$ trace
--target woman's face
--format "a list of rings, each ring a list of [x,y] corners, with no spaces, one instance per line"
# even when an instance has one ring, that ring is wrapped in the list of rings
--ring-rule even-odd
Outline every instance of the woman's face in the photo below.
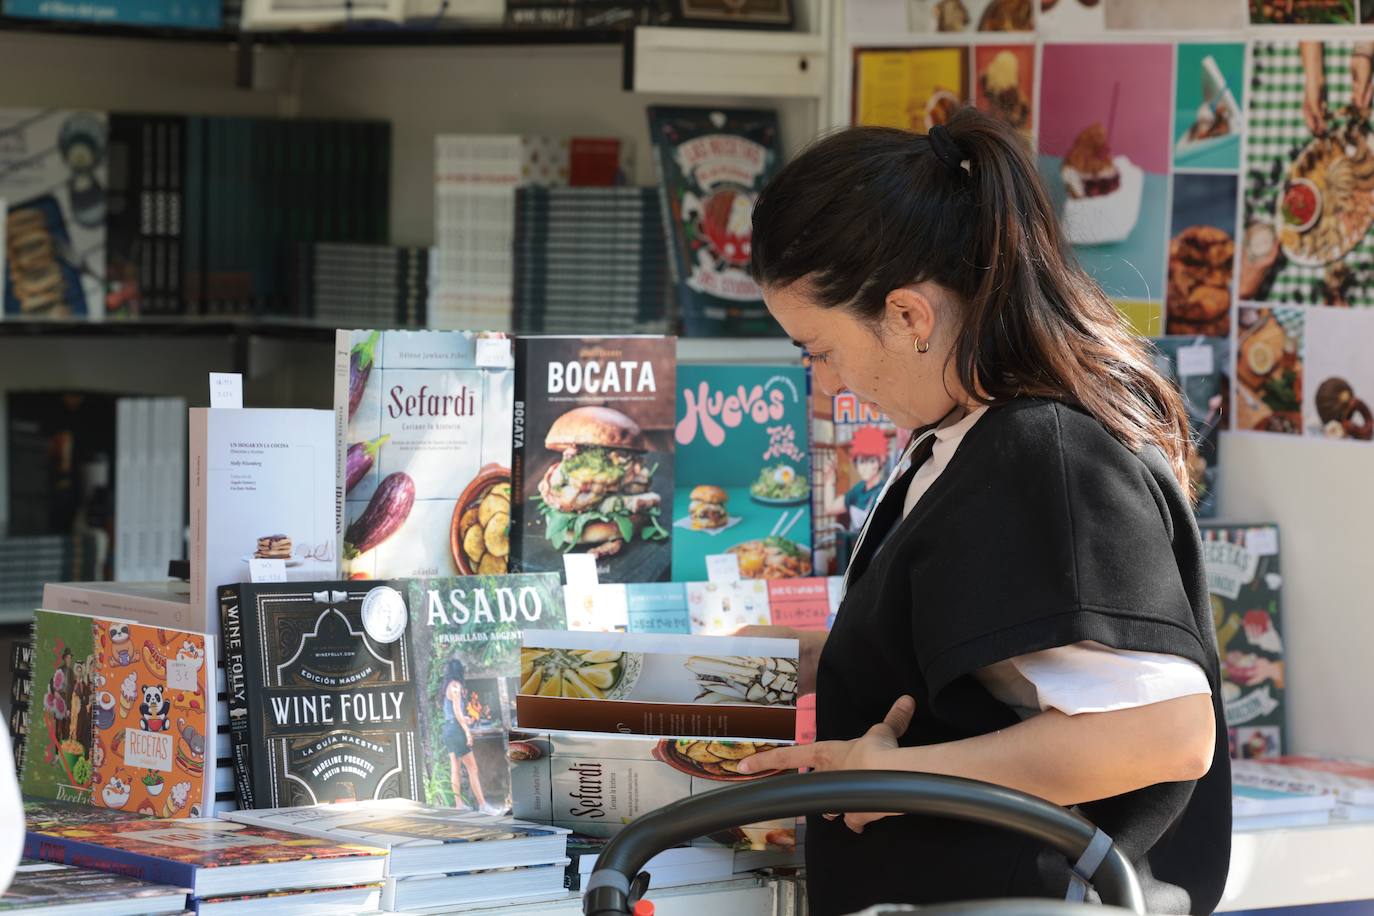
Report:
[[[764,289],[764,298],[770,312],[796,344],[809,354],[815,385],[829,397],[847,390],[880,409],[901,428],[912,429],[938,422],[965,399],[950,367],[949,354],[954,342],[955,318],[948,295],[929,283],[893,291],[888,297],[884,317],[875,324],[862,320],[845,308],[825,308],[814,304],[804,280],[786,287]],[[916,338],[931,345],[926,353],[915,352]]]

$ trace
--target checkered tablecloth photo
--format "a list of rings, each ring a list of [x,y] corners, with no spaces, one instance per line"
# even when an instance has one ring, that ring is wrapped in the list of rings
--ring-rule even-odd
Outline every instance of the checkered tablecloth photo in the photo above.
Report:
[[[1298,42],[1257,42],[1253,45],[1245,191],[1247,223],[1273,220],[1279,193],[1291,164],[1312,138],[1302,117],[1304,79]],[[1286,262],[1274,279],[1266,299],[1270,302],[1325,305],[1324,267],[1305,267]],[[1324,62],[1328,116],[1334,120],[1350,101],[1352,84],[1350,70],[1352,43],[1348,41],[1328,41],[1324,43]],[[1346,297],[1352,306],[1374,306],[1374,232],[1369,233],[1345,259],[1355,276]]]

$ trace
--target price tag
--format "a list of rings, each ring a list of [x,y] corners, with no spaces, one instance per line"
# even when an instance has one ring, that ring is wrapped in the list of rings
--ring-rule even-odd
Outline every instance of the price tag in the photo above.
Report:
[[[475,359],[476,366],[480,368],[504,368],[510,366],[512,361],[512,341],[508,338],[480,338],[476,340]]]
[[[571,554],[564,554],[566,583],[570,588],[594,590],[599,583],[599,579],[596,564],[596,557],[589,554]]]
[[[210,390],[210,408],[242,409],[242,375],[238,373],[213,373],[209,373]]]
[[[1248,528],[1245,537],[1245,547],[1252,554],[1259,557],[1274,556],[1279,554],[1278,533],[1275,527]]]
[[[1180,377],[1202,376],[1214,374],[1215,369],[1214,350],[1209,346],[1203,345],[1180,347],[1177,353],[1177,370]]]
[[[198,686],[198,676],[199,665],[196,659],[183,659],[173,658],[167,660],[167,684],[170,689],[194,692]]]
[[[250,581],[254,583],[282,583],[287,581],[285,563],[283,559],[254,558],[249,560]]]
[[[730,553],[725,553],[705,556],[709,581],[718,584],[731,584],[741,580],[738,555]]]

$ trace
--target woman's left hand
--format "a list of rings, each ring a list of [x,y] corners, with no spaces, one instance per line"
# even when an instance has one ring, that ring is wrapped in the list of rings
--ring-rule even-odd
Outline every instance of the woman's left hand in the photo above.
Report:
[[[881,722],[873,726],[859,739],[844,741],[824,741],[763,752],[741,761],[740,772],[751,773],[771,770],[806,769],[820,771],[843,770],[877,770],[894,768],[889,758],[890,753],[899,747],[898,740],[908,729],[915,711],[915,700],[909,696],[902,696],[893,705]],[[843,815],[847,827],[860,834],[868,823],[893,815],[889,813],[847,813]],[[831,819],[841,815],[828,814]]]

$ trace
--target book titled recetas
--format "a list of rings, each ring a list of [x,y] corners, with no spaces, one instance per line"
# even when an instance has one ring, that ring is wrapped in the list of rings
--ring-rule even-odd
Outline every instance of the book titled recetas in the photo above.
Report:
[[[296,409],[196,409],[190,410],[190,447],[191,575],[193,615],[205,619],[210,627],[219,626],[217,587],[251,580],[250,563],[256,559],[280,560],[288,581],[335,580],[338,564],[335,488],[336,471],[334,417],[331,411]]]
[[[380,579],[425,576],[505,574],[509,569],[510,480],[513,368],[511,339],[504,334],[463,331],[395,331],[339,330],[336,342],[335,393],[344,575]]]
[[[407,601],[403,589],[381,582],[350,580],[307,583],[245,584],[221,587],[220,598],[237,794],[242,808],[282,807],[361,799],[410,798],[418,797],[416,711]]]
[[[668,580],[671,558],[667,512],[673,496],[676,345],[673,337],[534,337],[517,339],[511,530],[513,550],[523,572],[563,571],[563,556],[573,550],[596,556],[599,579],[604,582],[643,582]]]

